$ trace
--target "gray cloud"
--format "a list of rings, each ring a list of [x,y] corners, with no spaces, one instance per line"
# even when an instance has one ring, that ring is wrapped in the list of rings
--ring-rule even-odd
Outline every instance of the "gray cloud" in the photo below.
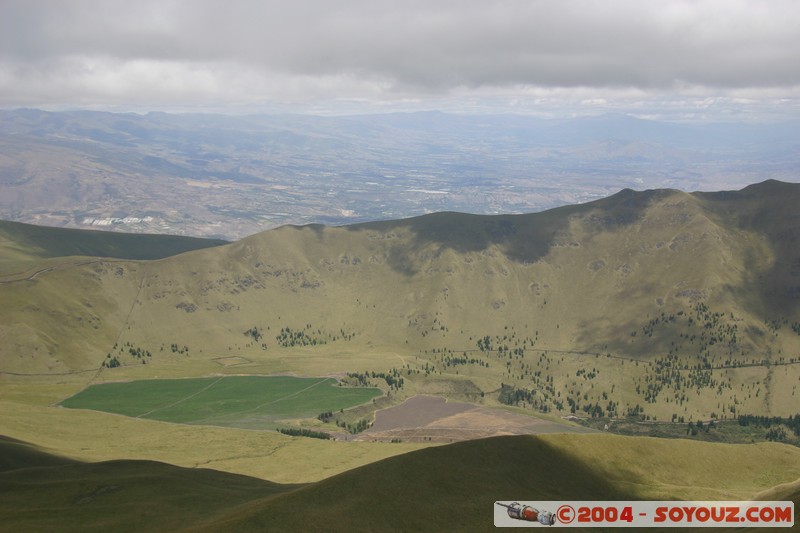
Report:
[[[800,17],[800,3],[793,1],[749,2],[733,0],[665,1],[618,0],[594,1],[481,0],[388,2],[351,0],[327,1],[207,1],[203,0],[69,1],[4,0],[0,7],[0,105],[63,103],[127,103],[295,101],[335,98],[385,100],[556,89],[567,95],[590,88],[605,97],[633,90],[649,95],[682,94],[735,96],[741,92],[796,99],[800,94],[800,32],[795,29]]]

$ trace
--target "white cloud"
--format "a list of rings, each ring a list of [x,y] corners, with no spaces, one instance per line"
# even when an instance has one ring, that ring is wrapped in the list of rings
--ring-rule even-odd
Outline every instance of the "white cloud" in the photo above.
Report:
[[[357,0],[277,1],[143,0],[137,2],[104,0],[40,1],[5,0],[0,6],[0,105],[88,104],[159,106],[249,104],[264,102],[307,102],[311,105],[340,100],[407,105],[413,100],[438,106],[469,98],[512,102],[515,108],[530,108],[532,99],[550,98],[564,104],[615,108],[625,102],[674,102],[686,98],[720,97],[718,105],[771,109],[779,100],[793,110],[800,95],[800,32],[796,32],[800,3],[789,0],[762,2],[715,0],[643,2],[639,0],[503,1],[390,2]]]

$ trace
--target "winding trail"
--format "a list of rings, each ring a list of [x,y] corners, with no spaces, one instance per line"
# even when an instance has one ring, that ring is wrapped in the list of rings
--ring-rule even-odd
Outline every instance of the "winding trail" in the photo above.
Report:
[[[142,272],[142,276],[136,294],[121,326],[114,343],[115,347],[118,344],[128,324],[131,315],[135,306],[139,302],[139,298],[145,283],[147,276],[146,266]],[[101,373],[105,367],[102,364],[97,370],[97,372],[91,377],[87,383],[87,386],[94,382]],[[113,346],[109,351],[113,350]]]
[[[59,263],[54,265],[37,270],[24,277],[14,278],[14,276],[24,276],[25,272],[14,273],[3,276],[4,279],[0,279],[0,284],[7,284],[30,281],[41,275],[59,270],[65,270],[76,267],[105,262],[126,262],[127,260],[108,258],[97,258],[83,261]]]

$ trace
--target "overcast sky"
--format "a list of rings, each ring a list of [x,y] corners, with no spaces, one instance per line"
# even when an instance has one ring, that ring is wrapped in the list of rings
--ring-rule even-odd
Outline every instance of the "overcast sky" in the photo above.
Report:
[[[0,0],[0,107],[82,107],[142,110],[198,109],[239,112],[284,109],[317,112],[378,111],[400,109],[438,109],[463,112],[514,111],[551,116],[619,110],[635,114],[680,119],[719,119],[800,117],[800,2],[792,0],[751,1],[729,0],[670,1],[618,0],[472,0],[438,1],[316,0],[312,1],[108,0]]]

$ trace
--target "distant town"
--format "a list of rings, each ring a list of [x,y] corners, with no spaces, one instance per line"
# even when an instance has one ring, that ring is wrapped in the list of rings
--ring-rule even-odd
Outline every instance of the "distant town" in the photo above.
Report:
[[[84,218],[81,224],[91,226],[100,226],[125,225],[135,225],[143,223],[150,223],[154,221],[153,217],[149,216],[141,217],[127,216],[123,218]]]
[[[434,212],[453,211],[479,214],[510,214],[532,212],[599,199],[624,189],[733,190],[764,179],[795,180],[800,157],[790,134],[782,135],[781,124],[741,127],[726,125],[725,136],[718,135],[714,125],[680,125],[616,115],[558,121],[516,116],[463,116],[440,113],[406,113],[341,117],[298,116],[143,115],[90,112],[73,113],[18,110],[0,112],[0,147],[7,157],[0,160],[0,218],[45,225],[236,239],[285,224],[342,225],[368,221],[405,218]]]

